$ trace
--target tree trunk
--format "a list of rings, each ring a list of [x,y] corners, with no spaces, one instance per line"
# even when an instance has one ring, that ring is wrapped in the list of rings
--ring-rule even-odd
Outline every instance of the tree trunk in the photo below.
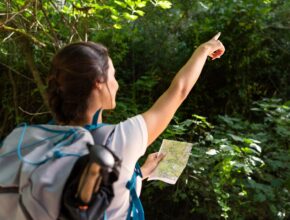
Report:
[[[35,65],[32,46],[30,42],[26,39],[22,39],[22,47],[24,56],[28,66],[32,74],[33,78],[35,82],[39,92],[47,109],[49,109],[48,101],[47,98],[45,90],[45,86],[41,78],[40,73]]]

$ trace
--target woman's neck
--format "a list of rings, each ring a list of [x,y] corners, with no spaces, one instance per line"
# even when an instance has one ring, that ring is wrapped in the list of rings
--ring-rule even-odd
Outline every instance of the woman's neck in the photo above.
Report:
[[[98,110],[95,112],[91,113],[89,117],[88,116],[87,124],[91,124],[96,122],[94,121],[97,119],[97,123],[100,124],[98,123],[102,123],[103,119],[102,121],[103,117],[102,116],[103,110],[101,109],[99,110]],[[98,117],[96,118],[94,117]]]
[[[95,111],[95,113],[89,114],[84,121],[72,121],[67,125],[74,126],[82,126],[89,125],[93,123],[94,123],[94,117],[96,113]],[[103,110],[100,110],[98,114],[97,123],[102,123],[102,117],[103,119],[102,114]],[[57,123],[60,125],[65,125],[62,123]]]

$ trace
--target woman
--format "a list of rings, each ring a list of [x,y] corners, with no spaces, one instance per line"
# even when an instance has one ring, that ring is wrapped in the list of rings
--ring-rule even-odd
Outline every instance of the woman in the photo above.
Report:
[[[95,113],[99,110],[103,110],[114,109],[116,105],[116,94],[119,86],[115,78],[115,70],[111,59],[108,54],[107,49],[102,45],[90,42],[81,42],[68,45],[59,52],[53,59],[49,82],[48,93],[50,106],[58,124],[84,126],[92,123]],[[108,147],[122,160],[122,165],[119,179],[114,185],[115,196],[107,211],[108,219],[127,219],[130,197],[129,192],[126,188],[126,183],[131,179],[135,165],[139,158],[145,153],[147,148],[166,128],[178,108],[185,99],[196,82],[200,74],[208,56],[210,56],[213,60],[222,56],[225,50],[223,45],[218,39],[221,33],[217,33],[212,39],[198,47],[188,61],[175,76],[170,86],[153,105],[150,109],[143,113],[128,119],[116,125]],[[156,153],[150,155],[145,163],[141,168],[143,179],[147,178],[164,156]],[[94,183],[94,179],[92,174],[92,178],[87,182],[86,186],[88,190],[92,190]],[[138,194],[140,194],[141,186],[140,179],[137,183]],[[94,168],[92,167],[90,172],[94,173]],[[101,116],[97,122],[101,122]]]

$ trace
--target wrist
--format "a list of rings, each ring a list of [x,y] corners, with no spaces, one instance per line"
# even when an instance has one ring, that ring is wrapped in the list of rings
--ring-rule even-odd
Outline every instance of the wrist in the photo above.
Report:
[[[146,179],[146,177],[147,179],[149,175],[147,169],[142,166],[141,169],[142,176],[142,180]]]
[[[207,57],[210,53],[210,49],[209,45],[208,45],[204,43],[200,45],[196,50],[196,52],[200,53],[204,53]]]

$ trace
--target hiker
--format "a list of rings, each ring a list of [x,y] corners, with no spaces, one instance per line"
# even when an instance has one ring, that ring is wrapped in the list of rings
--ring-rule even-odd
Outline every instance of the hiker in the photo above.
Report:
[[[95,119],[98,123],[102,123],[102,111],[115,109],[116,103],[116,94],[119,87],[118,83],[115,78],[115,70],[107,49],[103,45],[91,42],[79,42],[70,44],[59,51],[53,58],[48,83],[48,94],[49,104],[55,119],[57,125],[85,126],[90,125]],[[139,158],[145,154],[147,148],[166,128],[178,108],[185,99],[198,79],[204,65],[208,56],[213,60],[222,56],[225,50],[223,44],[218,40],[220,32],[209,41],[200,45],[194,52],[188,61],[175,76],[170,86],[151,107],[145,112],[137,115],[115,125],[107,147],[115,153],[122,161],[119,179],[113,185],[115,195],[107,211],[107,216],[109,220],[130,218],[132,214],[129,210],[132,197],[131,192],[128,188],[128,183],[131,179],[135,171],[135,166]],[[145,163],[141,168],[141,173],[137,179],[136,184],[137,195],[140,195],[142,178],[147,178],[163,158],[162,154],[153,153],[149,155]],[[84,186],[91,192],[95,184],[94,173],[93,166],[90,171],[91,177]],[[98,128],[99,131],[93,132],[94,139],[98,142],[98,136],[101,132],[102,128]]]

